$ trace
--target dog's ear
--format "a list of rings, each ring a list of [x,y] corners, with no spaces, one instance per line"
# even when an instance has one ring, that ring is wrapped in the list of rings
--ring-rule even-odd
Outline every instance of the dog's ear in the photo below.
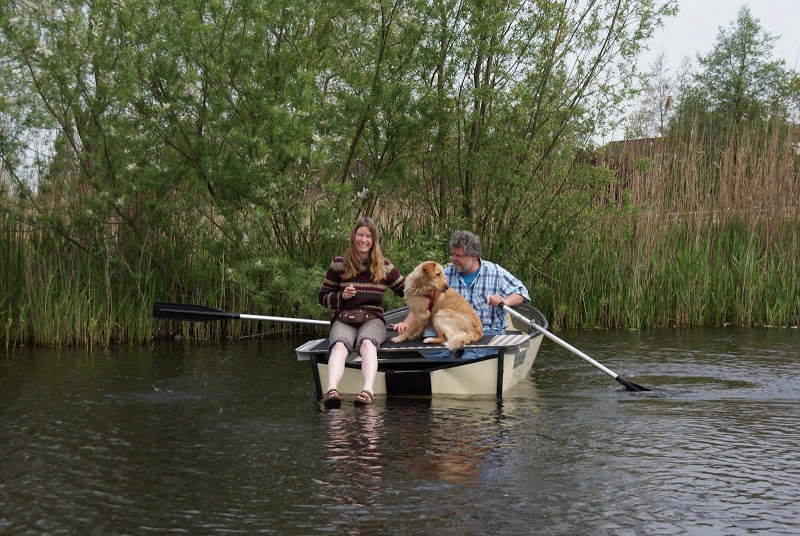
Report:
[[[420,263],[412,272],[407,279],[410,283],[411,287],[416,290],[420,290],[424,286],[425,272],[425,267],[424,263]]]
[[[439,264],[434,261],[428,261],[426,267],[426,271],[428,276],[431,280],[435,280],[440,277],[443,277],[443,268]]]

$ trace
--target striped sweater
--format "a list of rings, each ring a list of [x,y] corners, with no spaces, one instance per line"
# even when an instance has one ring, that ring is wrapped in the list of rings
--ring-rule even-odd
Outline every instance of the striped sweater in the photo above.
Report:
[[[334,310],[331,320],[335,319],[339,310],[346,309],[360,309],[372,313],[385,322],[383,315],[383,308],[384,292],[387,287],[399,296],[403,296],[405,278],[401,275],[399,271],[388,259],[383,260],[386,268],[386,277],[378,283],[372,283],[370,272],[366,269],[349,279],[344,279],[344,258],[338,255],[331,262],[318,295],[318,302],[323,306]],[[352,283],[357,292],[355,296],[347,300],[342,298],[342,291]]]

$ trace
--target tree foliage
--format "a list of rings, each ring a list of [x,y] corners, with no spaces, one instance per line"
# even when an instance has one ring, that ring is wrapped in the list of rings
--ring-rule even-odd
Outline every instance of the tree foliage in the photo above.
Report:
[[[143,261],[158,268],[167,294],[187,293],[188,281],[218,278],[221,263],[244,274],[266,256],[289,256],[303,268],[325,262],[341,248],[349,226],[359,214],[375,214],[390,240],[419,239],[426,247],[397,246],[409,255],[430,254],[430,244],[444,245],[444,232],[457,224],[484,235],[487,253],[528,271],[531,261],[547,259],[563,247],[565,229],[591,228],[594,192],[609,178],[575,159],[575,149],[585,146],[631,92],[631,68],[642,44],[675,8],[673,0],[594,0],[588,3],[548,0],[335,0],[170,0],[0,0],[0,66],[4,91],[0,113],[0,158],[23,201],[14,208],[29,224],[47,227],[84,255],[102,251],[108,264],[132,281]],[[31,132],[49,132],[48,153],[26,169]],[[536,234],[536,242],[519,240]]]
[[[747,6],[743,6],[727,27],[720,27],[713,48],[705,54],[697,53],[698,69],[691,65],[690,58],[685,58],[677,74],[673,75],[665,62],[664,54],[659,55],[642,78],[636,106],[627,118],[625,138],[665,136],[671,131],[676,136],[724,136],[743,125],[759,125],[771,119],[788,120],[796,119],[800,94],[798,90],[797,75],[786,68],[785,60],[772,58],[777,37],[766,32]]]
[[[790,71],[786,68],[784,60],[772,58],[776,37],[765,31],[746,5],[739,10],[736,19],[726,28],[720,27],[714,46],[708,54],[698,54],[699,70],[679,88],[678,107],[671,120],[673,129],[691,135],[688,125],[694,125],[695,135],[708,136],[724,136],[746,124],[760,124],[773,118],[789,118],[792,112],[792,104],[796,99],[796,92],[792,88]]]
[[[665,54],[663,50],[656,58],[650,67],[650,71],[644,75],[637,108],[632,112],[627,121],[625,131],[625,139],[656,137],[665,135],[669,119],[673,111],[672,106],[677,88],[676,82],[670,72],[666,62]]]
[[[766,119],[772,116],[786,117],[788,108],[788,92],[789,74],[782,59],[774,60],[772,54],[777,38],[764,30],[757,19],[753,17],[748,7],[744,6],[739,10],[736,20],[732,22],[727,29],[720,28],[714,47],[707,55],[698,55],[700,70],[696,77],[699,90],[704,93],[710,108],[713,112],[742,121],[754,118]]]

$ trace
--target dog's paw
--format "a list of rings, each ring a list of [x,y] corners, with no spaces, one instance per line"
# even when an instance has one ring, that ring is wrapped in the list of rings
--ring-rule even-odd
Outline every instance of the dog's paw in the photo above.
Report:
[[[456,336],[458,337],[451,338],[445,341],[444,342],[445,347],[452,352],[460,349],[464,347],[465,343],[468,342],[468,338],[464,336]]]
[[[401,342],[405,339],[401,335],[389,339],[392,341],[390,342],[396,343]]]

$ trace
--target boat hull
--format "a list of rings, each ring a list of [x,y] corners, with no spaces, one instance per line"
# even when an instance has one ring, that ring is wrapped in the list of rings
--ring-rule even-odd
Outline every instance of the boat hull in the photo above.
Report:
[[[539,332],[519,321],[509,317],[509,328],[505,336],[488,336],[478,343],[467,345],[467,348],[492,348],[497,354],[473,359],[464,359],[455,354],[445,358],[426,358],[419,351],[445,348],[440,345],[423,344],[419,341],[395,344],[388,340],[396,334],[390,329],[387,334],[387,342],[379,350],[378,372],[374,385],[374,395],[379,396],[429,396],[440,395],[462,397],[501,397],[504,392],[529,376],[543,338]],[[324,387],[327,383],[328,364],[327,340],[321,339],[309,342],[297,348],[298,359],[308,359],[311,366],[318,398],[322,397]],[[338,386],[339,393],[354,396],[362,390],[363,384],[359,356],[351,354],[346,364],[344,374]],[[539,311],[529,306],[520,306],[515,309],[541,326],[547,328],[546,319]],[[404,318],[407,312],[406,307],[386,313],[387,325],[398,322]]]

